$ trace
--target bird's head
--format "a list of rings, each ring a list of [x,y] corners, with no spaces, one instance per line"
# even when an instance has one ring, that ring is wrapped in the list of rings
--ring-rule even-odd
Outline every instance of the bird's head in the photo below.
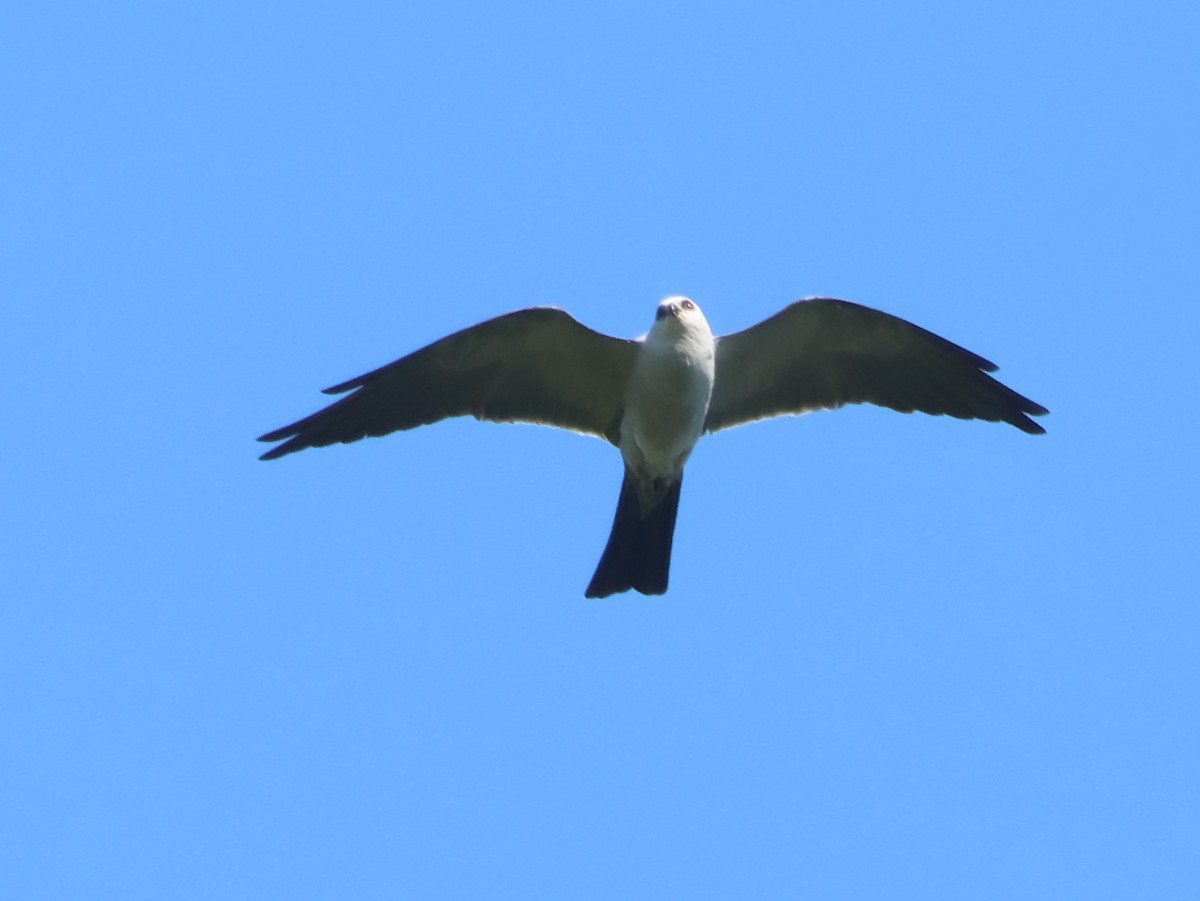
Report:
[[[688,297],[679,295],[666,298],[657,307],[653,330],[672,329],[686,330],[699,329],[711,333],[708,323],[698,305]]]

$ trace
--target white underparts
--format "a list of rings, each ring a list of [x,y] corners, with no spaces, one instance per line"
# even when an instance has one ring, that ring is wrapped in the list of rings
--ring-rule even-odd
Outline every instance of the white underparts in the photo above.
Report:
[[[637,477],[639,500],[644,513],[653,508],[678,476],[702,433],[713,384],[714,372],[714,340],[707,323],[697,308],[657,320],[645,340],[631,376],[621,428],[621,452],[627,467]]]

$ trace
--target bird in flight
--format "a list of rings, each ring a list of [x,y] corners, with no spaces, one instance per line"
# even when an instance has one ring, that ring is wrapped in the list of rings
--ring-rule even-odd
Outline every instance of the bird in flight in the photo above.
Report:
[[[610,537],[585,595],[592,599],[633,589],[647,595],[665,594],[684,467],[700,436],[754,420],[868,402],[896,410],[1008,423],[1029,434],[1045,433],[1031,418],[1049,411],[987,375],[998,367],[984,358],[898,317],[844,300],[817,297],[796,302],[761,323],[734,334],[715,337],[700,307],[688,297],[672,296],[659,303],[649,334],[638,340],[614,338],[589,329],[559,308],[522,309],[466,328],[374,371],[326,389],[326,394],[347,396],[307,417],[259,437],[262,442],[283,442],[260,456],[269,461],[306,448],[345,443],[467,415],[481,420],[543,424],[601,437],[621,450],[624,476]]]

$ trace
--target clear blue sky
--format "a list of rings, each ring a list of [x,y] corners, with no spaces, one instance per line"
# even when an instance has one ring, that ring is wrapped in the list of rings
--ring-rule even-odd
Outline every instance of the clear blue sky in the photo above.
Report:
[[[468,898],[1193,899],[1200,897],[1200,564],[1196,422],[1200,207],[1200,17],[1194,4],[719,4],[14,3],[0,31],[0,269],[5,415],[0,523],[0,897],[16,899]],[[499,312],[551,303],[610,335],[638,336],[666,294],[693,295],[718,333],[740,330],[804,295],[837,295],[899,314],[998,362],[1005,382],[1053,410],[1041,439],[1001,426],[857,408],[759,424],[703,440],[687,469],[668,596],[581,597],[607,536],[622,471],[618,453],[601,442],[554,430],[463,421],[260,464],[255,436],[318,408],[324,388]]]

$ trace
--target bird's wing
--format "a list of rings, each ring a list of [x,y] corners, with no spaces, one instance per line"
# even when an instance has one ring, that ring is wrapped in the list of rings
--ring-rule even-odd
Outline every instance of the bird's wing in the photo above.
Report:
[[[558,308],[530,308],[498,317],[455,333],[381,368],[325,390],[327,394],[353,393],[312,415],[260,437],[263,442],[285,441],[260,457],[271,460],[302,449],[352,441],[428,424],[450,417],[470,415],[482,420],[539,423],[597,435],[617,445],[625,389],[638,349],[638,342],[608,337],[586,327]]]
[[[1028,433],[1039,434],[1046,430],[1029,418],[1049,412],[986,374],[998,368],[986,359],[906,321],[874,309],[837,299],[815,298],[795,302],[776,315],[748,329],[717,339],[715,384],[705,427],[709,432],[768,417],[867,402],[902,411],[1006,422]]]

